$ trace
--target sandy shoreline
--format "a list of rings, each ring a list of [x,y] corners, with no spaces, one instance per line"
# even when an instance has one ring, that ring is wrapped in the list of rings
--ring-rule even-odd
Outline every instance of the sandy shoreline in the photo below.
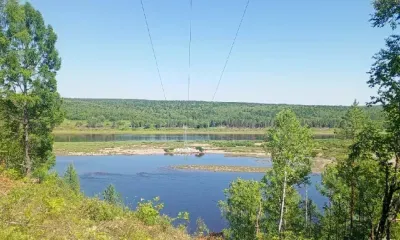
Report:
[[[113,148],[104,148],[99,150],[95,152],[65,152],[61,153],[55,155],[60,156],[101,156],[124,155],[132,156],[137,155],[164,155],[169,153],[165,153],[164,149],[156,148],[126,149],[128,148],[115,147]],[[231,152],[219,149],[208,149],[203,153],[208,154],[222,154],[228,157],[242,157],[263,158],[267,158],[271,157],[267,154],[262,152]],[[327,159],[319,157],[315,157],[314,160],[314,165],[312,168],[312,173],[322,173],[326,165],[331,163],[334,161],[331,159]],[[180,169],[183,170],[188,170],[190,169]],[[196,169],[198,170],[205,170],[203,169]],[[221,172],[221,169],[217,170]]]
[[[137,149],[129,149],[118,147],[113,148],[107,148],[101,149],[95,152],[72,152],[56,153],[57,156],[99,156],[120,155],[163,155],[167,153],[162,149],[157,148]],[[229,156],[246,157],[244,156],[263,158],[268,157],[268,155],[264,153],[260,152],[251,152],[253,153],[245,152],[231,152],[223,150],[217,149],[209,149],[204,152],[206,154],[223,154]]]

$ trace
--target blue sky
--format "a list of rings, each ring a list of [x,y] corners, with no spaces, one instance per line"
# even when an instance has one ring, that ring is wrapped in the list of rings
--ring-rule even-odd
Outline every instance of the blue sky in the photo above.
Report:
[[[220,101],[303,104],[348,105],[356,98],[364,104],[376,90],[369,89],[366,83],[373,55],[384,45],[384,38],[391,34],[390,29],[373,29],[368,21],[373,9],[369,0],[251,0],[242,27],[215,100]],[[53,26],[59,37],[57,45],[63,62],[58,78],[59,91],[63,97],[145,99],[164,99],[160,85],[139,0],[95,1],[70,0],[66,1],[42,0],[31,0],[32,4],[43,14],[45,21]],[[247,0],[193,0],[192,27],[192,39],[191,99],[208,101],[212,99],[219,77]],[[189,0],[143,0],[168,100],[182,100],[187,98],[189,12]]]

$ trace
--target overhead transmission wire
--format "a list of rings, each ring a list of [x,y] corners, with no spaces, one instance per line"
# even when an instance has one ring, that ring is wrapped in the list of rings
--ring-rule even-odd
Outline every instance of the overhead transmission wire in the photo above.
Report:
[[[221,72],[217,86],[212,98],[212,101],[214,101],[215,97],[220,85],[220,83],[223,77],[226,67],[228,63],[234,46],[243,21],[247,11],[248,5],[249,7],[250,0],[248,0],[244,9],[240,22],[238,27],[234,38],[229,52],[227,58],[226,58],[224,66]]]
[[[192,33],[192,16],[193,0],[189,0],[190,4],[189,21],[189,35],[188,54],[188,78],[187,83],[188,81],[187,96],[187,104],[189,104],[190,96],[190,91],[191,73],[191,51]],[[184,145],[186,148],[187,138],[187,126],[189,122],[189,110],[188,112],[187,121],[186,125],[184,129]]]
[[[167,100],[162,79],[159,68],[158,61],[156,55],[156,53],[154,47],[150,30],[145,10],[143,3],[143,0],[141,0],[141,5],[143,13],[145,20],[146,25],[149,38],[152,49],[153,55],[155,61],[158,74],[158,75],[160,82],[164,97],[165,100]]]

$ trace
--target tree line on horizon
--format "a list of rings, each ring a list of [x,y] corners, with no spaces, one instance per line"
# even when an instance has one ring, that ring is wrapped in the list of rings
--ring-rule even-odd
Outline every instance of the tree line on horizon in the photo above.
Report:
[[[86,126],[82,122],[78,123],[79,127],[83,125],[90,128],[101,127],[104,121],[109,121],[115,123],[122,120],[129,121],[131,128],[173,128],[187,126],[191,128],[226,127],[237,128],[260,128],[271,127],[277,113],[284,109],[290,109],[294,111],[302,124],[310,127],[319,128],[335,128],[340,126],[342,119],[349,107],[347,106],[320,106],[273,104],[241,103],[188,101],[129,100],[119,99],[77,99],[65,98],[62,107],[66,113],[66,118],[70,120],[87,121]],[[382,112],[382,108],[378,106],[373,106],[369,107],[362,107],[366,112],[369,118],[380,123],[383,119]]]

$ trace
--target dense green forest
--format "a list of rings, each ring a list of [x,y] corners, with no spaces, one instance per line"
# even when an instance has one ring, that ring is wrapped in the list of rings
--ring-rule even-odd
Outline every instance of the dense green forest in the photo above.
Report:
[[[273,120],[277,113],[286,108],[288,108],[295,112],[302,124],[318,128],[333,128],[339,126],[342,118],[350,107],[344,106],[317,106],[274,104],[244,103],[225,102],[179,101],[133,100],[113,99],[76,99],[66,98],[63,103],[63,107],[66,113],[66,118],[70,120],[76,120],[87,121],[89,127],[96,127],[106,120],[113,122],[121,120],[126,120],[130,121],[133,128],[143,127],[146,128],[153,127],[157,128],[164,127],[182,127],[184,124],[191,128],[226,127],[249,128],[262,128],[272,126]],[[377,121],[382,120],[381,107],[374,106],[372,107],[363,107],[370,118]]]

